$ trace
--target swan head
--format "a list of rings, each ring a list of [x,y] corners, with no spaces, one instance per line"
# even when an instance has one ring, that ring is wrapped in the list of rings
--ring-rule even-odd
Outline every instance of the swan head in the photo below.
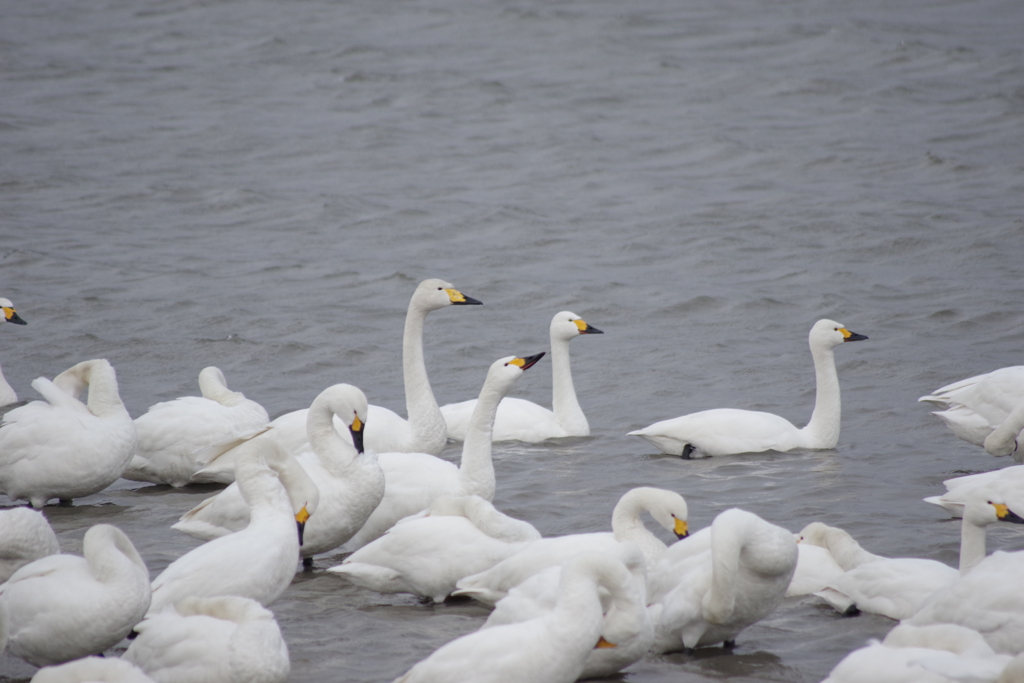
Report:
[[[451,305],[482,305],[481,301],[474,299],[463,294],[450,283],[439,279],[428,279],[421,282],[416,289],[411,300],[411,305],[426,311],[436,310]]]
[[[27,325],[26,321],[19,317],[11,301],[5,298],[0,297],[0,309],[2,309],[3,314],[3,318],[0,322],[7,322],[22,325]]]
[[[307,419],[307,426],[310,419],[315,419],[314,415],[322,409],[334,414],[347,426],[351,435],[353,445],[358,453],[364,453],[364,437],[368,408],[368,404],[364,392],[357,387],[349,384],[336,384],[322,391],[311,404],[311,410]]]
[[[512,356],[499,359],[490,365],[484,385],[498,388],[501,392],[506,392],[522,375],[528,369],[537,363],[547,352],[524,357]]]
[[[813,326],[809,334],[809,343],[812,348],[831,348],[845,342],[868,340],[867,336],[852,332],[842,324],[828,319],[821,319]]]
[[[592,326],[587,323],[579,316],[569,311],[561,311],[555,315],[551,322],[550,329],[550,335],[552,339],[556,339],[568,341],[580,335],[587,334],[603,334],[603,331]]]
[[[1018,524],[1024,524],[1024,519],[1010,508],[1002,494],[996,491],[983,487],[979,487],[968,492],[964,504],[963,522],[982,527],[1002,521]]]

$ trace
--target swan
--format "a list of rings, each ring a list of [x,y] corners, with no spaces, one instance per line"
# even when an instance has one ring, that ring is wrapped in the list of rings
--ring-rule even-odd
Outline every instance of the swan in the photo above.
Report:
[[[37,666],[56,664],[105,651],[120,642],[142,618],[151,603],[148,570],[128,537],[116,527],[99,523],[88,530],[83,539],[83,557],[61,554],[47,556],[22,567],[5,583],[0,586],[0,598],[9,613],[9,652]]]
[[[47,401],[33,401],[6,414],[0,432],[0,490],[14,500],[28,500],[33,507],[42,508],[50,498],[59,498],[62,503],[101,491],[118,478],[132,457],[135,443],[135,427],[119,396],[115,370],[106,359],[83,361],[59,374],[53,381],[40,377],[31,384]],[[89,390],[87,405],[76,398],[87,385]]]
[[[977,487],[981,487],[996,491],[1009,502],[1016,503],[1024,494],[1024,465],[1018,465],[998,470],[952,478],[943,482],[947,489],[946,493],[939,496],[925,497],[924,501],[941,507],[946,510],[954,517],[962,517],[964,504],[963,496],[970,490]]]
[[[379,453],[378,460],[385,476],[385,488],[383,498],[361,529],[344,546],[349,551],[354,551],[379,537],[401,519],[424,509],[438,496],[447,494],[458,495],[477,495],[489,501],[493,499],[496,483],[491,454],[492,449],[491,430],[498,404],[523,373],[543,357],[544,352],[532,356],[522,357],[509,356],[494,362],[489,368],[462,452],[461,463],[457,468],[453,463],[425,453]]]
[[[403,371],[408,421],[389,409],[371,405],[366,416],[367,428],[364,438],[365,449],[378,453],[393,452],[418,452],[439,455],[447,444],[447,434],[443,418],[432,391],[427,374],[423,349],[423,329],[428,312],[453,305],[481,305],[480,301],[464,295],[449,283],[439,279],[426,279],[418,285],[411,298],[407,312],[403,340]],[[267,433],[288,452],[295,454],[309,448],[306,430],[307,408],[284,414],[271,422]],[[203,455],[209,464],[192,479],[198,482],[231,483],[233,474],[234,450],[239,441],[231,441],[218,448],[208,450]],[[347,431],[340,422],[336,427],[343,436]]]
[[[92,656],[62,664],[39,669],[29,683],[157,683],[140,669],[132,664],[121,659]]]
[[[0,310],[2,310],[3,316],[0,320],[0,324],[6,322],[21,325],[28,324],[17,313],[12,302],[8,299],[0,297]],[[0,370],[0,407],[6,406],[18,401],[16,393],[3,376],[2,370]]]
[[[642,658],[650,647],[654,634],[646,603],[646,561],[643,554],[634,543],[620,543],[612,553],[623,563],[629,573],[619,575],[620,586],[607,595],[601,590],[603,617],[600,641],[587,657],[580,679],[599,678],[611,676]],[[543,570],[511,589],[506,597],[498,601],[482,628],[520,622],[542,616],[555,607],[562,569],[560,565]]]
[[[940,624],[918,627],[907,624],[900,624],[890,631],[882,642],[872,641],[867,646],[852,652],[837,664],[823,683],[947,683],[956,669],[966,668],[971,674],[970,680],[976,683],[987,680],[994,683],[1012,658],[1005,655],[997,655],[978,633],[970,629],[951,624]]]
[[[312,556],[338,548],[360,529],[381,500],[384,490],[384,476],[375,454],[363,452],[363,436],[367,414],[367,402],[363,392],[350,384],[336,384],[322,391],[313,401],[307,415],[307,428],[311,448],[294,457],[287,455],[287,460],[294,463],[307,476],[302,479],[314,482],[318,500],[315,510],[308,509],[309,519],[305,527],[301,552],[306,567],[313,566]],[[248,509],[236,485],[232,484],[218,495],[200,504],[187,513],[172,527],[206,541],[239,530],[248,523]],[[338,422],[342,423],[355,446],[338,434],[335,427]],[[282,472],[282,481],[290,489]],[[293,504],[298,500],[292,495]]]
[[[539,539],[486,571],[465,577],[457,583],[458,589],[452,594],[469,596],[492,605],[505,596],[510,589],[520,584],[532,575],[552,566],[556,566],[577,553],[590,550],[607,552],[615,550],[620,542],[632,542],[640,548],[648,568],[655,563],[666,550],[666,545],[646,528],[640,516],[645,510],[662,526],[681,538],[688,534],[688,510],[684,499],[676,492],[650,487],[638,487],[626,492],[617,503],[612,514],[612,532],[577,534]]]
[[[984,448],[993,455],[1013,455],[1019,463],[1024,456],[1017,448],[1018,437],[1024,426],[1024,366],[1011,366],[961,380],[945,386],[928,395],[920,397],[918,401],[929,403],[943,409],[934,412],[958,438]]]
[[[711,525],[709,550],[694,556],[679,566],[678,585],[649,608],[655,631],[652,651],[668,652],[720,643],[731,644],[742,630],[768,615],[783,599],[796,567],[798,553],[796,540],[790,532],[772,524],[749,512],[734,508],[720,513]]]
[[[839,437],[841,412],[840,389],[834,359],[834,347],[845,342],[867,340],[866,336],[851,332],[841,324],[825,319],[816,322],[809,333],[809,343],[814,364],[817,390],[815,403],[810,422],[800,430],[783,418],[770,413],[735,409],[713,409],[659,422],[627,434],[644,438],[664,453],[680,455],[684,458],[758,452],[769,450],[788,451],[796,448],[815,449],[830,449],[835,447]]]
[[[290,668],[288,649],[272,613],[251,599],[227,595],[207,598],[184,598],[162,612],[148,617],[136,627],[138,635],[123,655],[123,659],[136,665],[158,683],[283,683],[288,679]]]
[[[539,532],[528,523],[510,518],[495,509],[491,503],[478,496],[441,496],[432,502],[425,516],[409,516],[392,527],[382,536],[354,552],[339,565],[330,567],[327,571],[343,576],[358,586],[383,593],[410,593],[442,602],[450,595],[459,579],[487,569],[522,548],[526,543],[540,538]]]
[[[55,533],[42,513],[27,506],[0,510],[0,584],[8,580],[13,573],[22,566],[40,558],[59,553],[60,549]]]
[[[278,598],[290,584],[296,570],[302,533],[305,521],[304,515],[293,515],[291,502],[274,469],[268,464],[279,447],[273,440],[258,437],[245,443],[238,455],[237,468],[237,481],[250,510],[250,522],[243,530],[210,541],[192,550],[170,564],[152,583],[153,602],[146,616],[154,614],[186,597],[210,597],[222,595],[235,595],[252,599],[266,607]]]
[[[1015,514],[995,492],[982,489],[975,489],[965,494],[961,536],[959,570],[954,570],[941,562],[917,558],[883,558],[858,565],[828,583],[824,589],[815,593],[841,612],[862,611],[878,614],[899,620],[912,616],[934,592],[951,584],[960,576],[966,575],[985,557],[986,527],[999,521],[1024,524],[1024,519]]]
[[[555,608],[535,619],[478,630],[448,643],[414,666],[394,683],[512,683],[523,681],[534,683],[570,683],[579,677],[592,650],[599,645],[602,625],[602,606],[598,591],[599,586],[616,596],[631,579],[628,570],[614,557],[599,553],[585,553],[568,560],[563,566]]]
[[[518,440],[528,442],[537,442],[552,438],[580,436],[590,436],[589,424],[577,400],[572,380],[568,345],[572,339],[585,334],[604,334],[601,330],[591,326],[573,312],[562,311],[554,315],[550,325],[553,397],[551,410],[521,398],[507,397],[499,404],[493,431],[493,441]],[[442,406],[440,410],[446,423],[448,438],[463,442],[477,400],[473,399],[464,402]]]
[[[177,488],[190,483],[191,478],[204,464],[197,461],[195,453],[209,446],[231,440],[250,438],[266,428],[270,417],[259,403],[248,399],[240,392],[229,390],[222,371],[213,365],[200,371],[198,381],[202,397],[186,396],[151,406],[145,414],[135,419],[137,442],[135,455],[122,475],[125,479],[170,485]]]

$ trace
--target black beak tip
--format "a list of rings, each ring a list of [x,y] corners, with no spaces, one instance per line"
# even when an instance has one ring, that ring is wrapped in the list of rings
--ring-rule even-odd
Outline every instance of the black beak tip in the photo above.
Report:
[[[844,341],[847,342],[866,340],[870,338],[865,335],[855,333],[851,333],[850,336],[845,338]]]
[[[454,305],[482,305],[482,302],[474,298],[463,295],[464,300],[456,302],[454,302]]]
[[[299,544],[301,546],[303,545],[304,535],[304,529],[305,523],[297,521]]]
[[[542,352],[531,356],[524,357],[523,359],[525,362],[521,369],[524,371],[528,369],[534,365],[546,355],[546,352]]]
[[[16,312],[7,320],[7,322],[20,325],[27,325],[27,322],[20,317]]]

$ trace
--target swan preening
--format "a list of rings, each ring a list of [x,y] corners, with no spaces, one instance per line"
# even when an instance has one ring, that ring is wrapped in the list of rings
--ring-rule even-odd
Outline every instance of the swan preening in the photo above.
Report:
[[[1017,462],[1024,460],[1024,452],[1019,449],[1024,422],[1024,366],[1011,366],[949,384],[918,400],[944,409],[934,412],[958,438],[983,448],[992,455],[999,456],[1012,455]]]
[[[3,314],[0,323],[8,322],[19,325],[24,325],[28,324],[17,313],[12,302],[8,299],[0,297],[0,308]],[[16,392],[8,383],[0,369],[0,407],[14,403],[18,400]]]
[[[83,557],[61,554],[49,555],[24,566],[13,574],[7,582],[0,585],[0,600],[8,613],[9,623],[8,649],[12,654],[38,666],[60,663],[103,652],[121,641],[143,617],[150,605],[151,597],[148,570],[127,536],[114,526],[99,523],[86,532],[83,542]]]
[[[840,432],[841,410],[840,390],[833,349],[844,342],[866,340],[866,336],[851,332],[841,324],[825,319],[816,322],[809,334],[809,343],[815,368],[816,386],[815,404],[809,424],[799,429],[782,417],[766,412],[731,409],[712,409],[659,422],[628,434],[642,437],[664,453],[680,455],[684,458],[723,455],[771,450],[786,451],[797,448],[816,449],[830,449],[836,446]]]
[[[42,513],[31,508],[19,507],[0,511],[0,584],[8,580],[15,571],[26,564],[43,557],[60,553],[58,541],[53,530]]]
[[[65,501],[99,492],[118,479],[132,457],[135,443],[135,427],[120,398],[114,368],[103,358],[79,363],[58,375],[53,381],[40,377],[31,384],[46,400],[33,402],[6,413],[0,432],[0,490],[14,500],[28,500],[33,507],[42,508],[53,497]],[[77,397],[88,386],[88,402],[84,405]]]
[[[585,415],[579,405],[572,379],[569,354],[569,342],[580,335],[603,334],[600,330],[588,324],[576,314],[562,310],[553,317],[550,326],[552,377],[552,410],[548,409],[526,400],[513,397],[505,397],[498,406],[493,429],[493,441],[518,440],[528,442],[536,442],[552,438],[590,435],[590,428]],[[445,421],[449,439],[464,441],[470,419],[477,400],[473,399],[459,403],[445,405],[440,409]]]

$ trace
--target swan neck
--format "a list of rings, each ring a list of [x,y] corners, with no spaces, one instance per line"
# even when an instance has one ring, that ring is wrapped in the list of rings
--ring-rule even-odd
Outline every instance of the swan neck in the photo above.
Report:
[[[17,397],[16,393],[6,380],[1,369],[0,370],[0,407],[17,401]]]
[[[815,370],[816,384],[815,404],[809,424],[801,430],[806,436],[805,448],[833,448],[838,442],[840,427],[841,408],[840,389],[832,348],[811,348]]]
[[[97,581],[104,583],[119,584],[128,578],[139,574],[140,570],[148,578],[148,570],[135,548],[125,536],[109,531],[100,538],[93,538],[87,546],[83,543],[83,555],[91,573]]]
[[[564,339],[557,339],[552,335],[551,342],[552,384],[553,394],[552,409],[560,426],[572,435],[589,435],[589,424],[578,402],[571,374],[569,345],[571,341]]]
[[[986,437],[983,444],[986,451],[995,456],[1011,455],[1019,446],[1021,432],[1024,427],[1024,400],[1021,400],[1005,419]]]
[[[431,388],[426,370],[423,347],[423,333],[427,312],[417,306],[411,300],[407,313],[403,338],[403,371],[407,416],[414,440],[424,448],[440,434],[442,443],[441,448],[436,449],[439,453],[446,438],[445,423]]]
[[[962,520],[959,571],[961,576],[966,574],[986,556],[986,527],[975,525],[965,518]]]
[[[612,519],[612,529],[615,540],[621,542],[631,542],[636,544],[643,554],[647,565],[651,566],[666,550],[666,545],[645,526],[641,516],[648,508],[638,491],[631,491],[626,493],[613,510]]]
[[[508,389],[501,390],[485,382],[477,401],[468,425],[462,452],[460,468],[460,477],[465,493],[478,495],[488,501],[493,500],[496,482],[492,459],[492,433],[498,406]]]
[[[327,470],[336,475],[340,475],[356,458],[358,454],[354,446],[340,435],[335,427],[334,412],[329,406],[314,404],[310,408],[307,414],[306,427],[307,436],[313,451]]]
[[[245,399],[244,394],[230,390],[216,379],[200,373],[199,382],[200,392],[204,398],[214,401],[226,407],[231,407],[241,404]]]
[[[88,385],[88,395],[87,406],[90,412],[99,417],[107,418],[112,417],[128,417],[128,413],[120,399],[116,377],[112,368],[97,368],[93,366],[87,373],[85,381]]]

